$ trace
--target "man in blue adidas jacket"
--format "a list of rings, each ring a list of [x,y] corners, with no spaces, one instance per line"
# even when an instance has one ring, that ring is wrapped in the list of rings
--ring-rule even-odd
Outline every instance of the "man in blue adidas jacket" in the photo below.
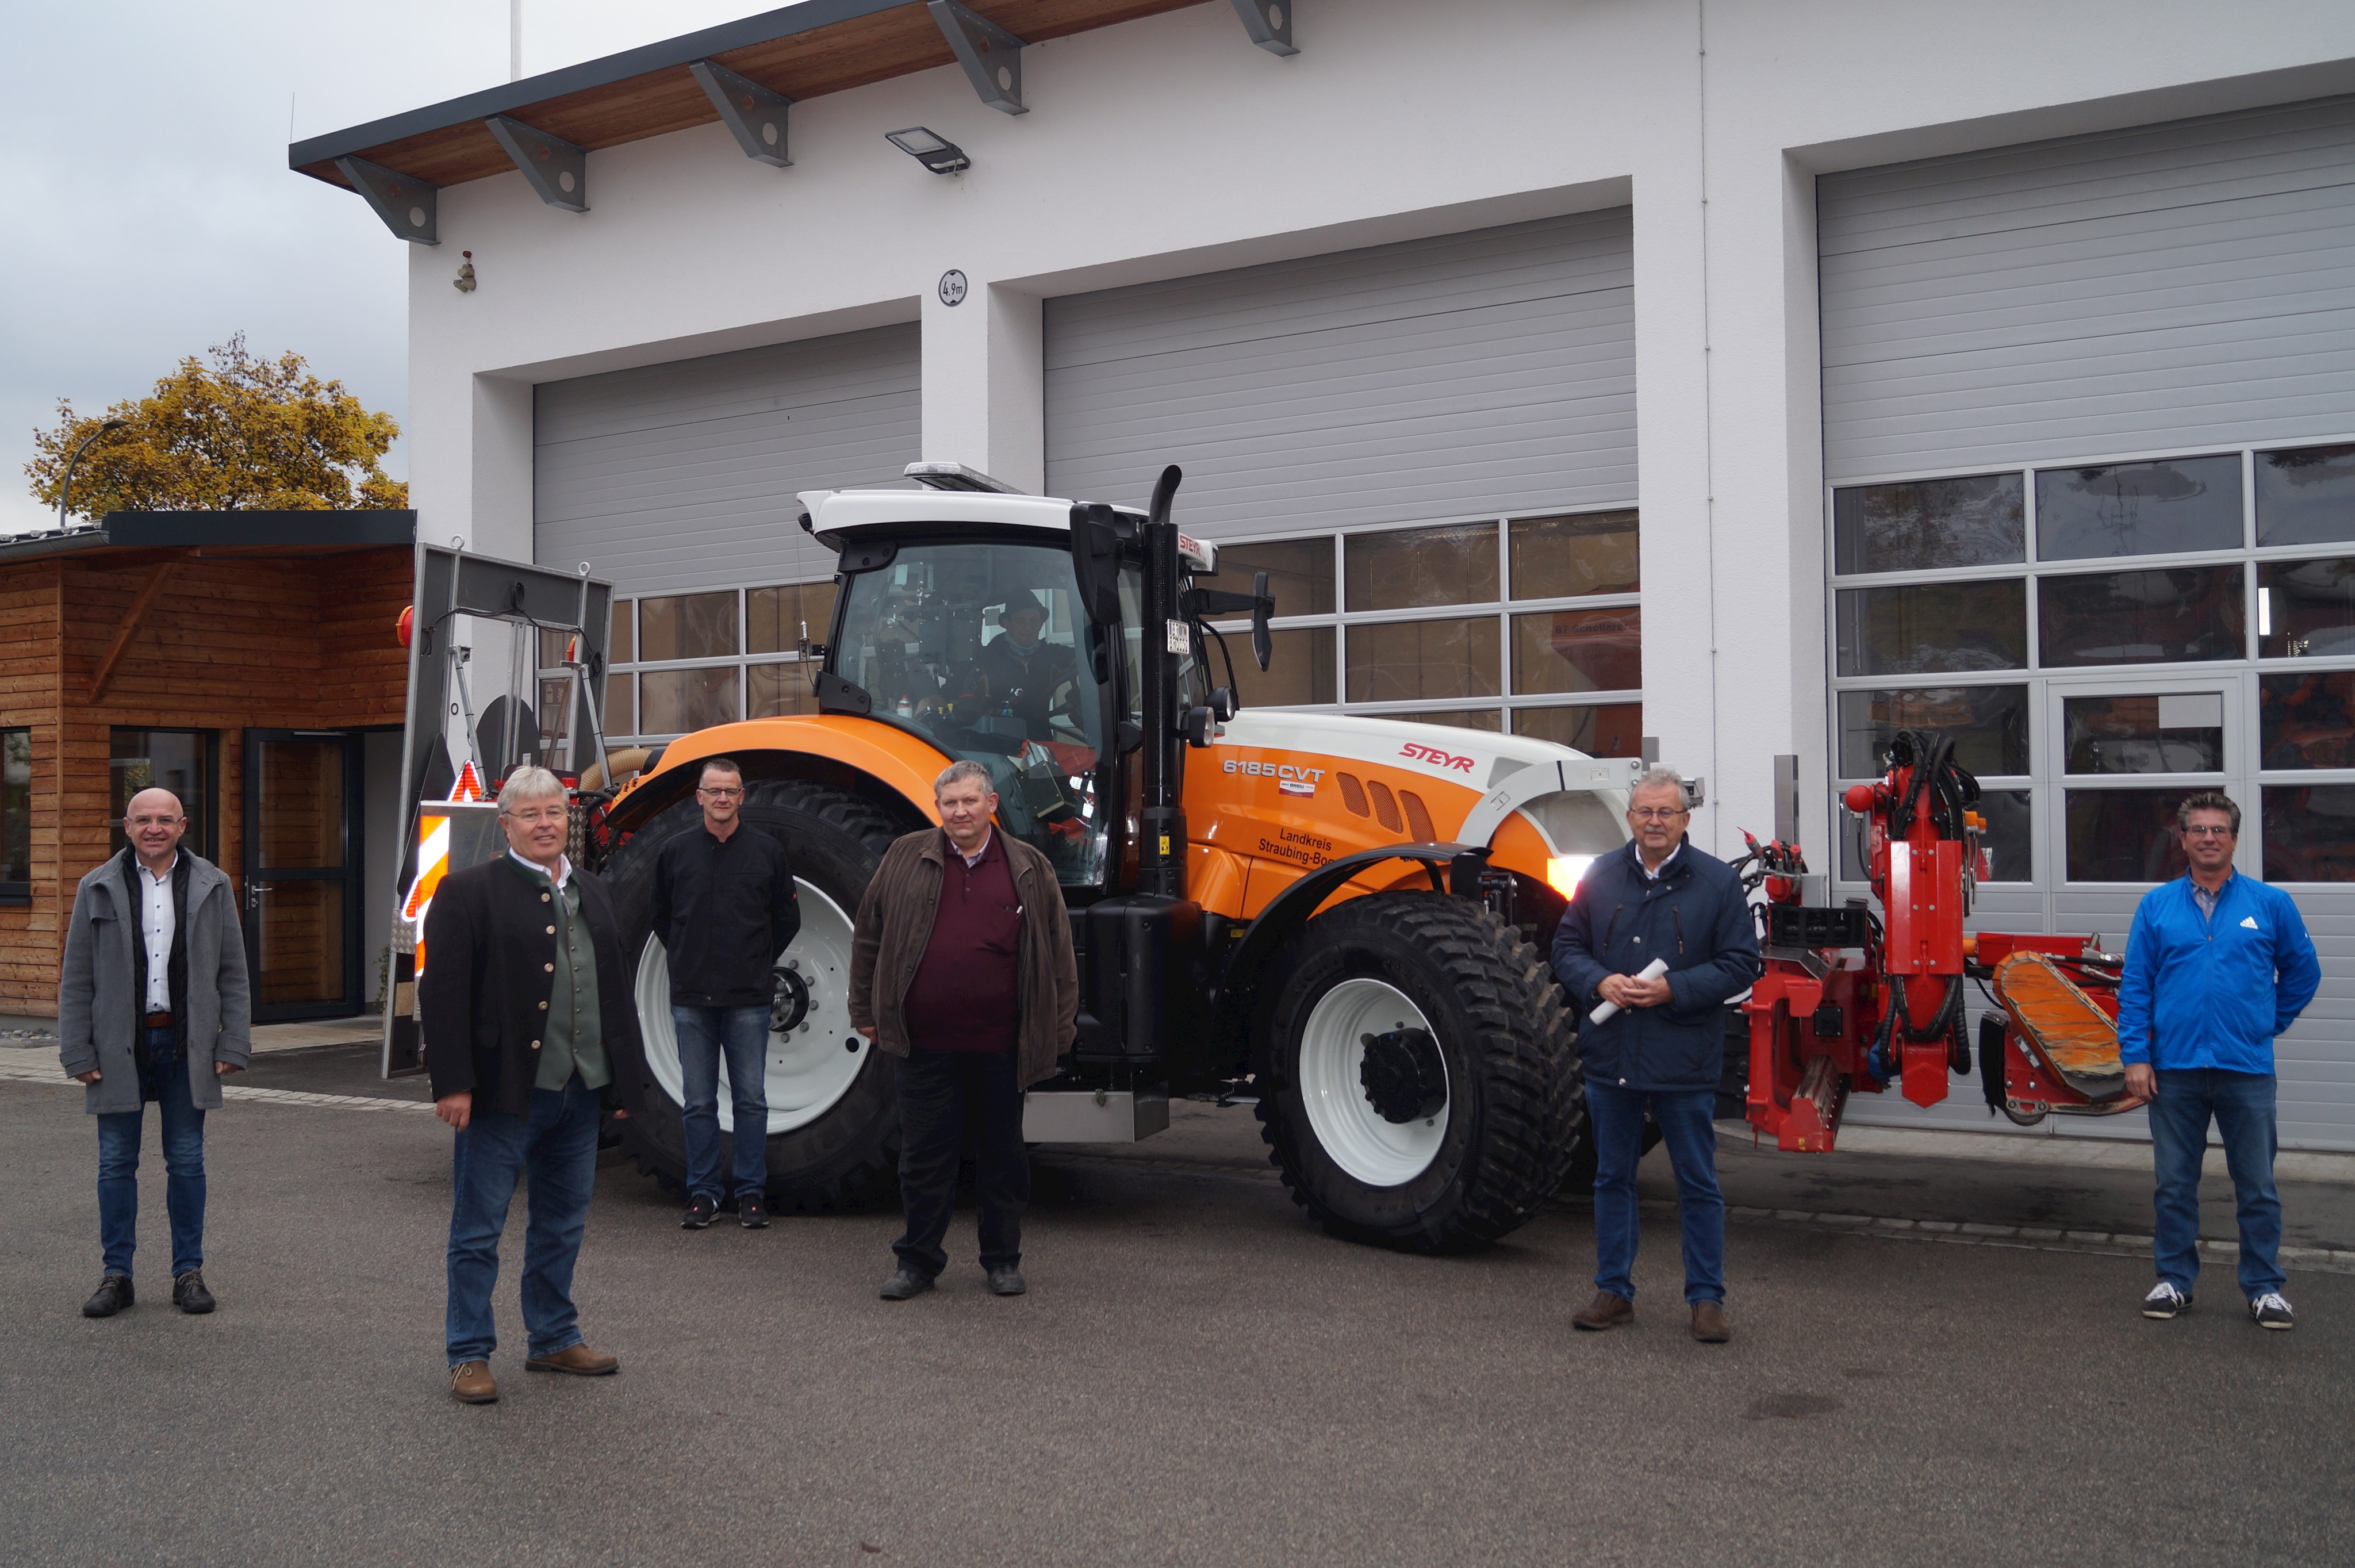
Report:
[[[2118,1036],[2129,1093],[2148,1097],[2156,1175],[2155,1285],[2143,1302],[2145,1317],[2171,1319],[2189,1308],[2197,1270],[2198,1189],[2211,1118],[2218,1129],[2238,1201],[2239,1281],[2254,1320],[2265,1328],[2287,1330],[2295,1324],[2277,1259],[2282,1221],[2273,1172],[2276,1144],[2274,1037],[2287,1029],[2318,991],[2319,968],[2315,947],[2289,895],[2232,869],[2242,808],[2221,792],[2194,795],[2179,807],[2178,824],[2190,866],[2188,875],[2146,893],[2134,917],[2119,993]]]
[[[1660,1126],[1678,1183],[1692,1336],[1704,1343],[1723,1343],[1731,1335],[1723,1310],[1723,1204],[1714,1172],[1714,1101],[1723,1067],[1723,1004],[1753,984],[1760,969],[1755,929],[1739,878],[1731,867],[1686,841],[1687,811],[1681,777],[1671,768],[1648,769],[1631,789],[1626,816],[1635,839],[1622,849],[1598,859],[1583,876],[1556,933],[1551,963],[1579,1012],[1589,1129],[1595,1149],[1596,1297],[1572,1320],[1579,1329],[1603,1330],[1632,1321],[1638,1210],[1635,1178],[1646,1108]],[[1621,1010],[1599,1025],[1586,1017],[1605,1000]],[[1655,958],[1666,964],[1666,974],[1640,977]]]

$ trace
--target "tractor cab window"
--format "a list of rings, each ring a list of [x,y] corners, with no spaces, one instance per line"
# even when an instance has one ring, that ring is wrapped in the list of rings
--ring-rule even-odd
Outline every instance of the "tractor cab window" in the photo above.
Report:
[[[1064,886],[1098,885],[1103,879],[1105,834],[1095,796],[1094,771],[1101,744],[1101,707],[1068,550],[1043,544],[959,543],[903,546],[888,567],[848,578],[835,672],[867,691],[876,717],[913,729],[952,757],[978,761],[989,769],[1000,800],[999,823],[1050,856]]]

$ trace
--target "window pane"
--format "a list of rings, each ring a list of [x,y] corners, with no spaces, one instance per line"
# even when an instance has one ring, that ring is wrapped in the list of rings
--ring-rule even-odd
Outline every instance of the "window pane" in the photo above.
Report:
[[[635,601],[623,600],[615,603],[613,609],[609,637],[611,645],[607,656],[609,664],[623,664],[634,662]]]
[[[341,998],[346,993],[345,885],[336,880],[300,880],[271,882],[257,922],[258,962],[253,1000],[264,1006],[305,1003]]]
[[[2258,564],[2258,649],[2260,657],[2342,657],[2355,655],[2355,558]]]
[[[538,634],[538,668],[558,667],[562,666],[570,634],[541,627]]]
[[[2222,692],[2069,698],[2063,702],[2064,770],[2071,774],[2096,774],[2218,772],[2223,767],[2223,699]]]
[[[1909,675],[2023,668],[2028,664],[2024,584],[2019,580],[1996,581],[1840,591],[1836,597],[1838,673],[1844,676]]]
[[[748,695],[748,717],[757,719],[816,713],[817,708],[812,687],[815,660],[809,663],[756,664],[747,667]]]
[[[749,590],[746,596],[747,652],[754,655],[796,652],[805,635],[811,643],[823,643],[827,638],[836,585],[830,581]]]
[[[728,656],[738,654],[736,593],[730,592],[640,600],[641,660],[648,661]]]
[[[1450,711],[1429,711],[1404,713],[1386,712],[1379,716],[1388,720],[1424,723],[1493,732],[1500,731],[1502,725],[1501,711],[1494,709]]]
[[[2256,543],[2261,547],[2355,540],[2355,444],[2257,453],[2255,464]]]
[[[128,845],[120,825],[130,799],[144,788],[158,787],[172,790],[180,799],[189,824],[181,844],[208,859],[217,859],[206,837],[208,805],[206,790],[209,732],[115,728],[111,731],[110,772],[111,847],[116,852]]]
[[[543,764],[551,768],[570,768],[571,764],[564,744],[570,726],[572,684],[569,678],[545,678],[538,683],[538,718],[540,735],[538,749]]]
[[[2047,560],[2236,549],[2243,545],[2241,460],[2237,454],[2041,472],[2037,475],[2038,559]]]
[[[1307,539],[1219,545],[1218,571],[1207,583],[1223,591],[1248,592],[1256,571],[1268,571],[1275,602],[1274,614],[1281,616],[1330,613],[1336,609],[1334,545],[1329,535]]]
[[[1497,619],[1492,616],[1350,626],[1348,633],[1348,700],[1354,702],[1446,699],[1500,696]]]
[[[1630,690],[1641,688],[1641,610],[1636,606],[1622,609],[1572,611],[1518,615],[1513,618],[1513,689],[1518,695],[1602,690]]]
[[[645,711],[641,733],[659,735],[683,733],[741,719],[738,670],[732,667],[648,672],[640,677]]]
[[[2176,832],[2176,811],[2180,802],[2203,785],[2162,789],[2071,790],[2066,793],[2066,877],[2070,881],[2160,882],[2182,874],[2188,864]]]
[[[2266,675],[2259,677],[2262,767],[2270,769],[2355,768],[2355,670],[2314,674]]]
[[[1987,825],[1981,840],[1989,860],[1989,880],[2000,882],[2029,882],[2032,880],[2032,792],[2026,790],[1985,791],[1977,808]],[[1840,879],[1856,883],[1867,880],[1869,872],[1862,858],[1863,820],[1848,812],[1836,791],[1834,800],[1834,820],[1840,841]]]
[[[2030,772],[2027,688],[2023,684],[1856,691],[1839,693],[1840,777],[1875,778],[1886,771],[1885,753],[1898,731],[1909,729],[1940,731],[1955,738],[1956,762],[1977,775],[2019,775]]]
[[[1568,746],[1593,757],[1625,758],[1641,755],[1643,709],[1639,703],[1573,707],[1554,707],[1514,709],[1513,732]]]
[[[1835,572],[1848,574],[2017,563],[2025,561],[2023,487],[2020,475],[2016,473],[1839,489],[1834,496]]]
[[[1330,628],[1290,628],[1273,631],[1271,667],[1263,674],[1249,653],[1249,637],[1229,635],[1227,646],[1233,656],[1238,699],[1244,708],[1332,704],[1337,697],[1334,648],[1335,634]],[[1218,656],[1213,646],[1213,680],[1222,683],[1226,677],[1226,660]]]
[[[2046,578],[2039,582],[2041,663],[2051,667],[2244,658],[2244,612],[2241,569],[2235,565]]]
[[[0,731],[0,883],[27,883],[30,881],[31,744],[29,729],[17,728]]]
[[[634,693],[635,677],[627,673],[609,676],[606,684],[606,710],[602,716],[607,737],[636,734]]]
[[[1344,539],[1348,609],[1355,611],[1393,610],[1434,605],[1491,602],[1498,599],[1497,524],[1481,523],[1352,536]]]
[[[1512,598],[1522,600],[1636,592],[1639,587],[1638,517],[1634,510],[1582,516],[1514,520],[1508,526]]]
[[[2355,784],[2268,786],[2262,790],[2264,878],[2269,881],[2355,881]]]

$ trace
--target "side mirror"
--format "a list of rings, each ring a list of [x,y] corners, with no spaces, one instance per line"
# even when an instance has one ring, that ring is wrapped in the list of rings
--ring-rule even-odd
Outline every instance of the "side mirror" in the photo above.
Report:
[[[1120,538],[1115,509],[1102,503],[1078,503],[1072,507],[1071,519],[1071,547],[1080,607],[1092,624],[1118,625],[1121,614],[1118,589],[1118,549]]]
[[[1260,571],[1254,574],[1252,617],[1252,648],[1259,668],[1263,674],[1269,670],[1272,657],[1272,635],[1268,624],[1273,608],[1269,572]]]

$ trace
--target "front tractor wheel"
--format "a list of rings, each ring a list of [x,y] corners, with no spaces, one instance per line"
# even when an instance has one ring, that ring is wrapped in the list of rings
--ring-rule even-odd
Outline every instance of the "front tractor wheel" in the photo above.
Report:
[[[1492,914],[1465,899],[1396,891],[1354,899],[1314,920],[1293,944],[1271,987],[1258,1115],[1287,1188],[1330,1231],[1355,1239],[1424,1252],[1455,1251],[1495,1240],[1527,1221],[1559,1188],[1584,1125],[1572,1028],[1540,954]]]

